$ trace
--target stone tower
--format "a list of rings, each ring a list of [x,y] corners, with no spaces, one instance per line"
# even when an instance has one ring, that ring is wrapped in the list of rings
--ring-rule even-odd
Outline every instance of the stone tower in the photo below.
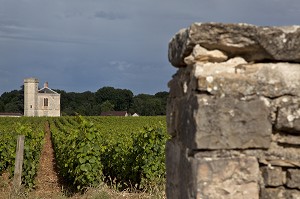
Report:
[[[38,79],[34,78],[28,78],[24,80],[24,116],[35,116],[37,115],[36,110],[37,112],[38,102],[38,94],[37,96],[38,90],[38,86],[39,82]]]

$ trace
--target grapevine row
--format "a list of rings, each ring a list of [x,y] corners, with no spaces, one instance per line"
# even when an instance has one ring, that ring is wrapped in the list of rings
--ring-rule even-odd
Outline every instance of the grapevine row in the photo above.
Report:
[[[44,130],[45,118],[8,118],[1,118],[0,121],[0,174],[7,171],[12,175],[14,171],[14,167],[16,152],[15,154],[17,135],[25,135],[24,156],[23,168],[22,177],[22,183],[27,187],[32,188],[34,185],[34,179],[36,175],[42,146],[43,146],[44,136]]]
[[[58,118],[54,118],[50,121],[50,125],[57,163],[62,175],[72,183],[79,189],[89,186],[96,185],[103,181],[111,180],[117,183],[123,188],[134,187],[142,189],[151,184],[163,183],[165,178],[165,143],[168,138],[166,131],[165,117],[141,117],[137,118],[113,117],[79,117]]]

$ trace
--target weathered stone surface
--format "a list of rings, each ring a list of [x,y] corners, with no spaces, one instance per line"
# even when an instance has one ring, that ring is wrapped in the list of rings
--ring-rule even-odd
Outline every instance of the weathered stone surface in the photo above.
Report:
[[[297,145],[287,144],[277,142],[277,138],[273,136],[272,137],[272,141],[267,151],[265,151],[263,156],[260,156],[260,162],[266,165],[276,166],[285,167],[296,167],[294,168],[300,167],[300,149]]]
[[[258,163],[255,157],[241,157],[239,158],[210,158],[202,159],[198,160],[197,175],[197,198],[200,199],[204,198],[219,199],[229,199],[227,198],[236,199],[246,198],[249,199],[259,199],[259,189],[258,185],[259,177],[259,172]]]
[[[181,154],[180,147],[176,145],[177,144],[172,141],[168,141],[166,145],[166,161],[167,175],[167,179],[166,190],[167,190],[166,194],[168,198],[177,198],[180,194],[180,181],[179,183],[180,177],[180,165],[179,167],[180,162],[180,158]]]
[[[284,155],[282,155],[282,159],[267,158],[265,159],[259,159],[259,162],[263,164],[267,165],[282,167],[300,167],[300,163],[299,161],[291,160],[290,159],[286,160],[284,159]]]
[[[182,97],[187,91],[184,87],[186,86],[183,84],[187,84],[186,80],[187,81],[190,81],[190,75],[189,71],[185,70],[183,70],[179,69],[176,74],[173,75],[173,79],[169,81],[168,85],[169,89],[170,87],[169,98]]]
[[[173,66],[180,67],[187,66],[183,59],[192,53],[194,47],[198,44],[207,49],[208,50],[219,50],[225,53],[229,57],[234,57],[238,56],[242,57],[248,61],[261,61],[265,60],[274,61],[279,61],[300,62],[300,26],[278,27],[262,27],[246,24],[233,24],[211,23],[194,23],[188,29],[183,29],[172,38],[169,44],[169,60]]]
[[[227,60],[228,58],[224,53],[218,50],[212,50],[210,51],[202,47],[198,44],[193,48],[193,51],[189,57],[184,58],[184,62],[188,65],[195,64],[193,63],[200,62],[223,62]]]
[[[173,139],[168,141],[166,145],[166,170],[167,176],[166,191],[167,198],[176,199],[181,199],[183,198],[188,199],[192,199],[196,198],[196,168],[195,160],[187,157],[187,153],[182,149],[185,147],[180,146],[180,144]]]
[[[283,173],[281,167],[264,167],[261,169],[265,185],[268,186],[275,187],[283,185],[283,183],[285,179],[283,179]]]
[[[289,145],[293,145],[297,146],[298,144],[300,147],[300,136],[296,136],[290,135],[280,134],[282,135],[275,135],[274,140],[275,138],[275,141],[283,145],[285,144]]]
[[[300,132],[300,98],[290,96],[286,96],[274,101],[273,103],[274,105],[273,106],[277,108],[277,112],[276,123],[275,121],[276,126],[275,126],[278,130],[285,131],[292,133],[296,133],[299,134]],[[296,143],[300,145],[300,142]]]
[[[286,198],[284,196],[284,192],[285,192],[284,188],[276,188],[278,189],[272,188],[269,188],[261,190],[260,199],[282,199]]]
[[[178,115],[179,117],[176,129],[178,129],[179,134],[179,138],[189,149],[233,149],[240,148],[244,149],[249,148],[268,148],[270,144],[272,128],[270,121],[268,119],[269,111],[264,102],[258,98],[247,101],[241,101],[232,97],[216,98],[204,95],[198,95],[190,98],[188,101],[182,100],[178,107]]]
[[[300,189],[300,170],[298,169],[288,169],[287,172],[287,186],[291,188],[296,188]]]
[[[169,104],[166,108],[166,113],[167,119],[168,117],[166,124],[167,122],[167,130],[169,134],[173,137],[175,137],[177,133],[177,131],[175,127],[176,125],[176,118],[178,118],[177,113],[177,112],[173,111],[176,109],[177,105],[178,104],[174,101],[178,101],[177,99],[173,99],[172,103],[170,103],[170,97],[168,100],[168,104]]]
[[[228,95],[240,97],[255,95],[271,98],[281,97],[285,95],[290,96],[300,96],[300,64],[284,63],[277,63],[243,64],[243,60],[231,62],[228,60],[227,62],[219,63],[195,63],[195,75],[198,80],[198,89],[201,91],[206,91],[214,95]],[[295,120],[299,114],[295,112]]]
[[[287,190],[283,188],[285,187],[281,187],[279,188],[270,188],[262,189],[260,195],[260,199],[300,199],[300,191],[298,190]]]

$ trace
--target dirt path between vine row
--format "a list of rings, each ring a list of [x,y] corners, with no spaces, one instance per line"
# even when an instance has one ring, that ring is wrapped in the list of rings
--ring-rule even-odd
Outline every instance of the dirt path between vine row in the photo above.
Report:
[[[57,170],[56,164],[53,147],[51,139],[51,134],[48,122],[45,125],[45,142],[41,153],[39,165],[37,173],[36,182],[36,189],[33,194],[40,198],[52,198],[53,195],[60,195],[62,188],[62,184],[61,180],[58,175]]]

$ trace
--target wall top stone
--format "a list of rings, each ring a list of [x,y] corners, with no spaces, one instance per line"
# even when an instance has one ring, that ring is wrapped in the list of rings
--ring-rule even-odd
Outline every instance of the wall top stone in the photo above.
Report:
[[[197,44],[208,50],[218,50],[225,54],[223,57],[228,57],[228,59],[235,57],[243,57],[246,61],[263,62],[267,61],[274,62],[292,62],[300,63],[300,26],[273,27],[267,26],[256,26],[248,24],[233,24],[211,23],[193,23],[190,27],[181,30],[173,37],[169,43],[169,49],[168,56],[171,64],[176,67],[185,67],[187,64],[184,59],[193,53],[193,49]]]

